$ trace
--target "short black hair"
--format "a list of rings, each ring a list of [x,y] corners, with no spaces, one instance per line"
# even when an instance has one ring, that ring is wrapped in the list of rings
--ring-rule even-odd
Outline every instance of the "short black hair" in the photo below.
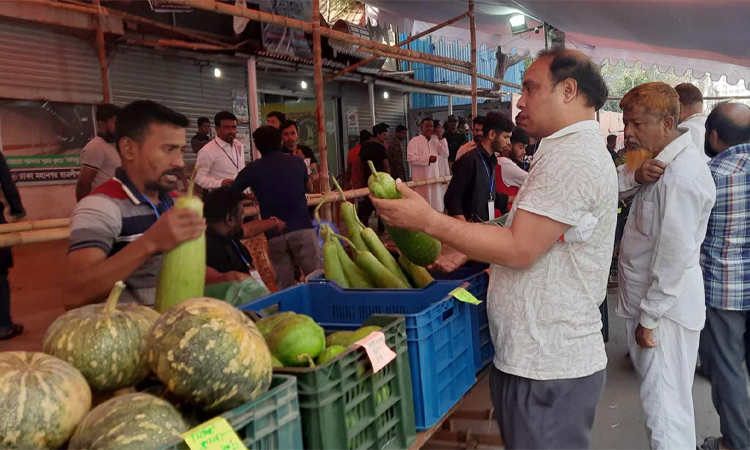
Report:
[[[617,139],[617,136],[613,134],[609,134],[606,139],[608,144],[615,144]]]
[[[359,136],[359,140],[360,144],[364,143],[372,139],[373,137],[372,133],[368,130],[361,130]]]
[[[281,131],[273,126],[266,125],[258,128],[252,133],[252,135],[255,146],[262,155],[268,154],[274,151],[280,150],[282,138],[281,135]]]
[[[493,130],[497,133],[505,132],[510,133],[514,132],[515,127],[512,121],[506,116],[504,114],[493,111],[485,115],[485,120],[483,124],[483,132],[486,137],[489,131]]]
[[[214,125],[218,127],[222,127],[222,121],[225,120],[230,120],[237,121],[237,117],[232,113],[228,111],[222,111],[218,113],[217,113],[214,118]]]
[[[706,121],[706,139],[714,129],[716,130],[718,137],[722,142],[730,147],[750,142],[750,122],[747,121],[738,123],[736,119],[725,113],[730,105],[740,107],[750,108],[746,105],[732,102],[723,102],[716,105],[709,115]]]
[[[397,132],[407,131],[407,128],[403,125],[399,125],[396,128],[396,132],[399,133]]]
[[[584,94],[587,100],[587,106],[593,107],[597,110],[601,109],[607,99],[609,92],[604,79],[601,75],[599,67],[587,56],[563,47],[554,47],[539,52],[538,58],[551,56],[550,73],[553,87],[569,78],[577,81],[578,91]]]
[[[699,88],[694,85],[690,83],[681,83],[674,87],[678,94],[680,103],[684,105],[691,105],[703,102],[703,97],[702,93]]]
[[[96,118],[97,122],[108,122],[112,117],[118,117],[122,110],[123,109],[113,104],[108,103],[97,106],[96,113]]]
[[[223,222],[227,215],[236,215],[242,206],[241,202],[244,200],[244,194],[235,190],[229,186],[225,186],[210,191],[203,194],[203,211],[205,219],[209,223]]]
[[[204,117],[199,117],[197,120],[197,124],[200,128],[200,126],[206,123],[209,123],[210,125],[210,121],[208,118]]]
[[[280,125],[279,130],[281,131],[285,130],[290,127],[294,126],[295,130],[298,130],[298,126],[296,121],[292,120],[284,120]]]
[[[425,117],[419,121],[419,125],[421,126],[424,122],[429,121],[433,122],[432,121],[434,120],[430,117]]]
[[[381,133],[388,132],[390,127],[385,123],[379,123],[373,127],[372,135],[377,135]]]
[[[184,115],[158,103],[148,100],[140,100],[131,103],[125,106],[117,117],[116,126],[116,136],[115,140],[118,151],[121,138],[127,137],[142,144],[145,131],[152,123],[169,124],[184,128],[189,125],[189,119]]]
[[[266,116],[267,119],[273,117],[278,118],[279,122],[283,122],[287,120],[285,114],[279,111],[270,111]]]
[[[530,145],[530,139],[527,133],[523,129],[519,128],[515,128],[512,133],[511,139],[510,140],[511,144],[522,143],[526,145]]]
[[[433,122],[433,126],[436,128],[440,126],[442,126],[442,122],[438,119],[434,119]]]
[[[484,126],[484,125],[486,118],[487,117],[479,115],[473,119],[472,123],[473,125],[478,124]]]

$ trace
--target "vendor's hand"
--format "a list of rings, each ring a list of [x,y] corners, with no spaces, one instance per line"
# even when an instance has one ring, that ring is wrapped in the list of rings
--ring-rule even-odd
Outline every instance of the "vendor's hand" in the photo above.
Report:
[[[644,162],[635,172],[635,181],[641,184],[649,184],[658,181],[663,174],[667,166],[663,162],[653,159],[651,159]]]
[[[429,158],[429,163],[435,163],[437,161],[437,157],[433,155],[432,154]]]
[[[224,179],[223,181],[222,179],[221,186],[224,187],[231,187],[233,183],[234,180],[232,179]]]
[[[182,243],[199,237],[204,232],[206,227],[202,216],[194,211],[186,209],[171,209],[165,213],[145,232],[141,238],[145,240],[151,251],[158,252],[163,252],[171,249]]]
[[[427,267],[429,269],[435,271],[446,273],[453,272],[468,262],[468,257],[452,248],[443,244],[442,251],[434,263]]]
[[[654,330],[646,328],[639,324],[635,331],[635,336],[637,344],[642,348],[653,348],[657,347],[657,343],[655,339],[653,333]]]
[[[285,229],[286,225],[284,221],[275,217],[272,217],[272,218],[275,222],[275,227],[278,231],[282,231]]]
[[[434,214],[438,214],[423,197],[411,189],[404,183],[397,179],[396,185],[403,198],[391,200],[383,199],[376,199],[371,194],[370,198],[377,211],[379,217],[387,224],[398,228],[421,231],[423,226],[429,222],[429,218]]]
[[[250,275],[242,272],[236,271],[231,271],[223,274],[224,282],[239,282],[251,277]]]

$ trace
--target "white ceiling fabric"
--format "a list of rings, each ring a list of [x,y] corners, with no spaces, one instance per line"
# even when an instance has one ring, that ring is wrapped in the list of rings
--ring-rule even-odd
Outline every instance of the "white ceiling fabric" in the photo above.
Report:
[[[696,79],[708,72],[715,82],[726,74],[728,84],[735,84],[741,79],[750,87],[750,0],[475,0],[478,44],[486,43],[490,47],[501,45],[505,52],[513,48],[535,52],[544,47],[543,34],[526,33],[515,36],[511,35],[508,18],[519,11],[548,23],[566,33],[568,46],[582,51],[598,62],[609,59],[613,64],[621,60],[630,67],[639,60],[645,69],[657,65],[662,73],[672,67],[679,76],[691,68]],[[401,32],[417,33],[460,14],[466,10],[466,0],[367,0],[369,16],[382,25],[398,26]],[[433,32],[433,37],[465,42],[469,41],[468,18],[452,26]],[[529,17],[528,24],[534,26],[540,24]]]

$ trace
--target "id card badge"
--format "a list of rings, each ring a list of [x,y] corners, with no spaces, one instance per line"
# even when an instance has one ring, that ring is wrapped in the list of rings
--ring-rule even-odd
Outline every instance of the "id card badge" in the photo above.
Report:
[[[489,220],[491,221],[495,219],[495,207],[494,194],[492,194],[491,196],[490,194],[490,199],[488,202],[488,212]]]

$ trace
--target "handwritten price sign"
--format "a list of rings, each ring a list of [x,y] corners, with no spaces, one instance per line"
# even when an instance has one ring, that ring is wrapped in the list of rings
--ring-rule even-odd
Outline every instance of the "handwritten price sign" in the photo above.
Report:
[[[356,342],[356,344],[364,348],[372,365],[373,373],[376,373],[396,358],[397,354],[387,346],[385,340],[385,335],[380,331],[374,331],[366,337]]]
[[[247,450],[243,443],[224,417],[216,417],[186,432],[181,435],[191,450]]]

